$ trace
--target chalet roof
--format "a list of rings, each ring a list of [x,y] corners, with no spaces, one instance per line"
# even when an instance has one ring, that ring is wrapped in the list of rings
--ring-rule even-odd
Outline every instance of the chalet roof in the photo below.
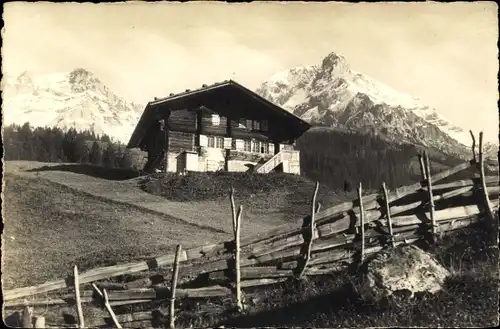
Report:
[[[296,139],[311,127],[311,125],[277,105],[267,100],[236,82],[232,80],[226,80],[226,81],[209,85],[203,85],[202,88],[177,94],[172,94],[168,97],[154,100],[148,103],[131,137],[127,147],[132,148],[140,147],[143,142],[143,138],[151,125],[168,111],[172,111],[184,109],[194,109],[202,107],[206,107],[216,113],[234,120],[241,118],[260,120],[273,120],[280,123],[278,128],[274,133],[275,140],[279,142]]]

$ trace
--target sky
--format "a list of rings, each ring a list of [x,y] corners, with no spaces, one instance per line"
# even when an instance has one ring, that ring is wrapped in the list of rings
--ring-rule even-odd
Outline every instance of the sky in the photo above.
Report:
[[[70,71],[76,68],[84,68],[93,73],[117,94],[129,100],[144,104],[156,97],[161,97],[232,78],[253,90],[277,71],[303,65],[318,64],[327,54],[334,52],[345,57],[352,68],[403,92],[416,96],[458,126],[476,131],[483,130],[488,140],[498,140],[498,47],[497,5],[493,2],[456,3],[336,3],[332,2],[302,3],[253,2],[232,4],[207,2],[167,3],[145,3],[137,1],[128,3],[85,3],[11,2],[4,5],[3,20],[2,73],[15,76],[27,70],[36,74]]]

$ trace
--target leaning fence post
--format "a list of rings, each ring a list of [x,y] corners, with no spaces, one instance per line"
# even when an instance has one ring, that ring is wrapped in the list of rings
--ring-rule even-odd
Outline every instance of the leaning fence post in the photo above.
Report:
[[[475,148],[476,142],[475,137],[471,129],[470,131],[469,131],[472,138],[472,148],[473,162],[476,163],[477,163],[476,153],[476,149]]]
[[[92,282],[92,286],[103,300],[104,301],[104,305],[108,312],[114,323],[117,328],[122,328],[122,327],[118,321],[115,314],[110,305],[107,293],[105,289],[101,292],[97,286],[93,283]]]
[[[175,327],[175,303],[176,289],[178,277],[179,267],[179,262],[181,250],[181,245],[177,245],[176,249],[175,260],[174,258],[173,270],[171,286],[170,309],[169,315],[170,325],[170,329],[174,329]]]
[[[238,312],[243,311],[243,306],[241,290],[241,283],[240,260],[240,236],[241,222],[241,218],[243,207],[241,204],[236,215],[233,219],[233,226],[235,245],[235,250],[234,257],[235,263],[235,292]]]
[[[425,171],[427,182],[428,196],[429,200],[430,216],[432,228],[432,240],[435,244],[435,240],[437,231],[437,227],[435,219],[435,207],[433,194],[432,187],[432,180],[430,170],[430,163],[428,155],[426,151],[424,151]]]
[[[230,191],[230,199],[232,215],[233,231],[235,235],[236,224],[236,221],[237,215],[235,203],[234,198],[234,190],[233,186],[231,186]]]
[[[75,265],[74,268],[74,282],[75,298],[76,306],[78,317],[79,328],[84,328],[85,326],[83,314],[82,305],[80,295],[80,290],[79,275],[77,265]]]
[[[483,142],[483,132],[481,131],[479,135],[479,165],[480,175],[481,185],[483,193],[483,197],[486,209],[487,214],[490,220],[494,221],[494,218],[492,209],[486,184],[484,166]]]
[[[365,222],[365,216],[363,203],[362,196],[362,183],[360,182],[357,190],[358,194],[360,211],[360,221],[361,247],[361,263],[364,262],[365,254],[365,230],[364,226]]]
[[[388,222],[389,233],[390,237],[391,245],[393,248],[395,245],[394,237],[393,232],[392,221],[390,209],[388,194],[388,193],[385,181],[384,183],[383,181],[382,185],[384,196],[386,212],[386,214]]]
[[[427,183],[426,170],[424,162],[424,160],[421,154],[418,155],[418,156],[420,168],[421,174],[421,181],[424,181],[422,182]]]
[[[312,245],[314,239],[315,233],[315,215],[317,211],[316,205],[316,201],[317,195],[319,188],[319,182],[316,182],[316,184],[312,199],[311,212],[309,227],[310,228],[309,233],[304,238],[304,242],[306,243],[306,247],[304,257],[303,264],[297,277],[300,280],[304,275],[311,257],[311,253]]]
[[[22,319],[22,327],[25,328],[33,328],[33,322],[32,324],[33,318],[33,309],[30,307],[26,306],[23,310]]]

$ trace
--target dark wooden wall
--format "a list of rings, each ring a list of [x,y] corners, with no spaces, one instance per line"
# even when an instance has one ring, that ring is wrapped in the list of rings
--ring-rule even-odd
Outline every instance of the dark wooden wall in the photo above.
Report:
[[[195,151],[195,136],[193,133],[189,133],[173,131],[169,131],[169,147],[168,151],[176,153],[184,151]]]
[[[227,136],[227,126],[228,118],[221,116],[219,116],[219,124],[215,125],[212,121],[212,114],[217,114],[206,111],[201,112],[202,117],[201,122],[202,123],[201,132],[203,134],[221,136]]]
[[[197,122],[196,112],[191,110],[178,110],[176,111],[172,111],[169,118],[168,123],[169,130],[172,131],[188,132],[192,133],[196,132]]]
[[[239,121],[231,120],[223,116],[219,116],[219,124],[214,124],[212,120],[212,114],[218,114],[204,108],[202,111],[192,110],[180,110],[172,112],[169,118],[168,126],[170,131],[182,132],[195,134],[196,133],[212,136],[228,137],[230,134],[234,138],[249,140],[254,139],[261,141],[270,141],[269,137],[265,135],[265,132],[253,131],[246,127],[246,120],[240,128]],[[228,119],[230,127],[228,129]],[[196,118],[198,114],[200,118]],[[268,129],[272,129],[270,126]]]
[[[146,134],[145,138],[145,147],[141,150],[148,152],[153,155],[160,155],[163,150],[165,146],[165,140],[164,131],[160,130],[160,124],[155,122]]]

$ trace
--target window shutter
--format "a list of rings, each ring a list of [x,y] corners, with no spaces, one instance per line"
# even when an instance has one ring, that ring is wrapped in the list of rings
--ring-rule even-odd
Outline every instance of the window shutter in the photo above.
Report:
[[[247,140],[245,140],[244,143],[244,151],[249,152],[251,152],[251,141]]]
[[[212,114],[211,119],[213,127],[214,126],[219,126],[220,124],[220,116],[216,114]]]
[[[226,138],[228,137],[224,138],[224,148],[227,149],[231,149],[232,147],[232,138]]]
[[[215,147],[215,138],[213,136],[209,136],[208,139],[208,147],[213,148]]]
[[[208,146],[208,137],[205,135],[200,135],[199,138],[199,146],[206,147]]]

